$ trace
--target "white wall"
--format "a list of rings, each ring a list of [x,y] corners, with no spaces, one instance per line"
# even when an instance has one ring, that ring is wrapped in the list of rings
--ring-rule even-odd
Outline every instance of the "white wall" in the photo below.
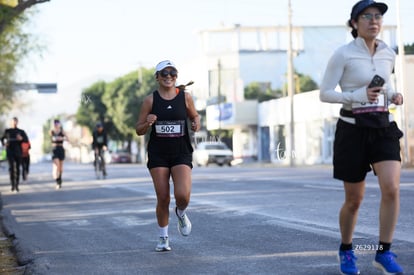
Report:
[[[286,164],[290,163],[290,158],[294,158],[295,164],[312,164],[329,162],[332,157],[329,149],[332,145],[334,131],[332,130],[339,115],[341,104],[334,104],[322,103],[319,99],[319,91],[313,91],[295,95],[294,100],[294,113],[295,129],[294,128],[295,139],[294,150],[291,149],[289,133],[290,119],[290,102],[289,98],[283,98],[264,102],[259,104],[258,115],[259,128],[266,127],[270,127],[269,144],[271,162]],[[285,138],[284,142],[278,139],[281,135]],[[283,133],[279,133],[281,126],[283,129]],[[261,140],[260,132],[258,140]]]

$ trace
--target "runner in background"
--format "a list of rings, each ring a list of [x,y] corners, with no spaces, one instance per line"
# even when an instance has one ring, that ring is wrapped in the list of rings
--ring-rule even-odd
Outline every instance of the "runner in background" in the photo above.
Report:
[[[30,141],[24,141],[21,143],[22,151],[22,177],[24,182],[26,182],[28,178],[29,171],[30,165],[30,154],[29,149],[30,151],[31,147]]]
[[[11,121],[11,127],[5,130],[4,134],[1,138],[2,145],[6,147],[7,158],[9,165],[9,169],[11,188],[12,192],[16,191],[19,192],[20,170],[22,159],[22,151],[21,142],[28,142],[28,138],[24,130],[18,128],[18,117],[13,117]]]
[[[56,189],[61,189],[62,185],[63,163],[65,158],[65,151],[63,146],[63,142],[68,140],[67,136],[63,130],[60,120],[56,119],[55,118],[53,128],[50,132],[50,137],[51,135],[53,149],[52,152],[53,167],[52,175],[56,182]]]

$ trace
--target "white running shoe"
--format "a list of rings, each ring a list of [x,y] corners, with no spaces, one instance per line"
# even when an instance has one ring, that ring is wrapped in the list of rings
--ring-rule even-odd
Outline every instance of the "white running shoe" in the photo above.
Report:
[[[192,225],[187,215],[185,214],[181,217],[178,215],[177,210],[177,206],[175,209],[176,216],[178,217],[178,230],[182,236],[187,236],[191,233]]]
[[[169,245],[169,241],[168,237],[161,237],[160,236],[159,241],[155,249],[158,252],[170,251],[171,249],[171,247]]]

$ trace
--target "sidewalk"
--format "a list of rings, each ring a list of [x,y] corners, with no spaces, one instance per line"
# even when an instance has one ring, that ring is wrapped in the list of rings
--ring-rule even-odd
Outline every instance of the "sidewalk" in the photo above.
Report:
[[[0,274],[5,275],[23,275],[25,271],[26,266],[20,266],[18,262],[17,258],[14,252],[13,237],[7,236],[7,233],[4,228],[3,223],[3,216],[1,212],[3,207],[2,195],[0,191]],[[5,185],[9,185],[8,180],[8,175],[5,173],[0,173],[0,182]],[[0,172],[5,171],[4,167],[0,167]],[[5,179],[5,181],[1,180]]]
[[[6,275],[20,275],[24,274],[24,272],[25,268],[23,266],[19,266],[16,258],[13,252],[13,245],[11,239],[5,236],[3,232],[3,228],[1,225],[0,236],[0,273]],[[1,202],[1,198],[0,196],[0,200]],[[0,205],[1,207],[1,203],[0,201]],[[1,219],[0,222],[2,222]]]
[[[23,275],[25,270],[25,266],[19,266],[17,258],[14,252],[13,242],[11,237],[7,237],[3,225],[3,217],[1,213],[3,206],[2,195],[0,191],[0,274],[9,275]],[[0,163],[0,172],[6,171],[4,166],[4,163]],[[6,172],[4,178],[8,179]],[[9,183],[5,183],[6,186]]]

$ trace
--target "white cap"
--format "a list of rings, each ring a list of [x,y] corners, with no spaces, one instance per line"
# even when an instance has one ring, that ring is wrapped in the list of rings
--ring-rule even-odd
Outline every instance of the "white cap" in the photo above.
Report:
[[[172,61],[168,60],[163,60],[165,61],[162,61],[156,65],[155,73],[160,71],[167,67],[174,67],[172,68],[176,69],[175,65]]]

